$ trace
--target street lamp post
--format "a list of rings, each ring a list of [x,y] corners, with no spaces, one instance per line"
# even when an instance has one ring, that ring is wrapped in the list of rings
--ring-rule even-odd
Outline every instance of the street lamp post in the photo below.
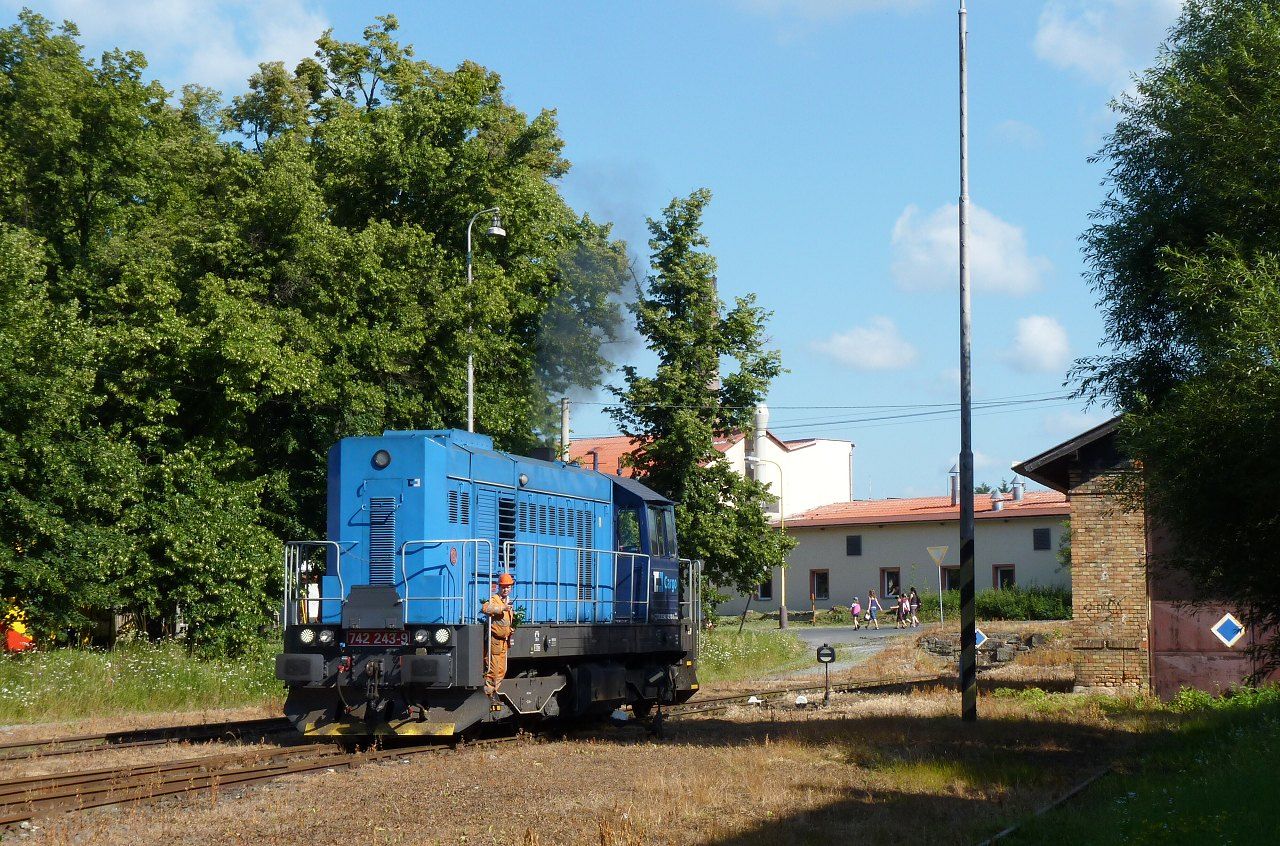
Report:
[[[493,236],[504,237],[507,233],[502,226],[498,206],[479,211],[470,218],[466,231],[466,269],[468,289],[468,303],[470,307],[471,291],[473,281],[472,262],[473,258],[472,243],[472,226],[479,217],[486,214],[492,214],[491,224],[485,233]],[[468,334],[467,382],[467,428],[469,432],[475,432],[474,417],[474,356],[472,345],[473,326],[469,317]]]
[[[761,463],[771,464],[777,469],[779,477],[778,495],[779,505],[779,524],[780,530],[785,537],[785,510],[783,496],[783,472],[781,466],[774,461],[753,456],[747,456],[746,460],[749,465],[757,465]],[[779,580],[780,592],[779,627],[783,629],[788,628],[788,615],[786,601],[786,585],[785,558],[779,568],[781,576]]]

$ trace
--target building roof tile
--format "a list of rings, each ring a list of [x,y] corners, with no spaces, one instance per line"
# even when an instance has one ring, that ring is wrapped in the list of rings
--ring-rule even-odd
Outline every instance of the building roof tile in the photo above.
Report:
[[[951,504],[950,496],[840,502],[817,507],[785,518],[787,528],[894,523],[959,521],[959,506]],[[974,494],[975,519],[1007,519],[1024,517],[1069,516],[1070,506],[1065,495],[1055,491],[1026,492],[1022,500],[1014,501],[1011,494],[1003,494],[1001,511],[993,510],[990,494]]]

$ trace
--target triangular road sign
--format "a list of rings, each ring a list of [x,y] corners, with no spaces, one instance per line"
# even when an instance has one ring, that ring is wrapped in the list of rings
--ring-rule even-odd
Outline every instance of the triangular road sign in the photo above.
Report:
[[[948,546],[935,546],[931,547],[928,547],[928,551],[936,566],[941,566],[949,548]]]

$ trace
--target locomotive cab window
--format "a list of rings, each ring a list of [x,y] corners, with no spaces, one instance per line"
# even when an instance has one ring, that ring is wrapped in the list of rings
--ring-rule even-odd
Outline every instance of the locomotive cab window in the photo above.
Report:
[[[649,506],[648,511],[649,524],[650,554],[656,557],[670,558],[677,556],[674,509],[672,506]]]
[[[617,549],[622,552],[635,553],[640,553],[641,537],[639,514],[635,508],[619,508],[616,514]]]

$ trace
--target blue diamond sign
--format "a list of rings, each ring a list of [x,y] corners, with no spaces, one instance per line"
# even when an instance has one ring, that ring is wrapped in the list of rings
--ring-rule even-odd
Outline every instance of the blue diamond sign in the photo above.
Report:
[[[981,647],[988,638],[980,629],[975,628],[975,647]]]
[[[1246,628],[1230,613],[1226,613],[1211,629],[1212,633],[1225,645],[1230,648],[1240,639]]]

